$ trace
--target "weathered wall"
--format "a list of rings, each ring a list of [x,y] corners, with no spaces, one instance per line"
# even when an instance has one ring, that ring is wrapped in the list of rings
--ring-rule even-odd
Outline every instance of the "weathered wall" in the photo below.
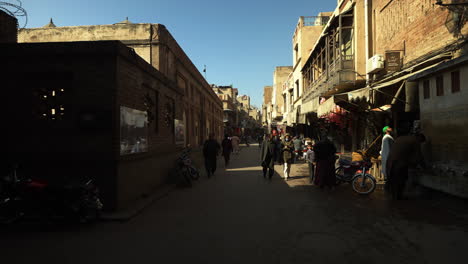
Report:
[[[22,29],[19,31],[18,42],[59,42],[82,41],[120,40],[122,41],[126,40],[133,41],[140,40],[145,41],[149,40],[150,36],[151,24],[120,24],[116,25],[102,25],[80,26],[73,26],[49,28],[36,28]]]
[[[307,26],[296,29],[297,35],[293,39],[293,54],[295,53],[294,48],[297,44],[299,52],[299,56],[298,60],[294,62],[293,75],[294,95],[294,99],[297,100],[302,94],[304,89],[303,86],[303,77],[301,70],[307,59],[315,43],[323,30],[323,26]],[[300,86],[296,88],[296,80]],[[299,106],[302,102],[298,102]]]
[[[19,162],[24,170],[31,175],[62,181],[66,178],[90,176],[95,177],[100,188],[105,206],[112,209],[116,206],[115,171],[116,161],[113,148],[117,135],[112,135],[115,129],[113,115],[115,95],[115,50],[112,45],[93,45],[87,42],[76,45],[59,43],[53,44],[0,44],[0,60],[10,66],[2,71],[3,88],[7,99],[3,102],[5,109],[16,109],[13,114],[3,116],[3,122],[10,125],[6,131],[5,151],[8,155],[8,161]],[[57,107],[57,120],[53,120],[49,117],[44,117],[43,114],[50,114],[50,104],[60,103],[64,108],[64,116],[59,115]],[[51,95],[54,89],[55,96]]]
[[[307,26],[301,28],[301,33],[300,37],[298,41],[300,48],[300,54],[301,60],[300,67],[299,71],[304,66],[305,62],[311,51],[316,42],[323,30],[324,26]]]
[[[431,174],[427,174],[419,179],[422,183],[432,188],[442,190],[456,195],[463,196],[468,198],[468,134],[465,129],[468,122],[468,65],[465,65],[459,69],[461,88],[459,92],[452,93],[451,88],[451,72],[457,69],[448,70],[419,81],[421,119],[421,123],[423,131],[427,138],[427,143],[424,149],[426,150],[426,157],[430,164],[434,166]],[[436,76],[443,75],[444,85],[444,96],[436,96]],[[430,84],[430,98],[424,99],[423,94],[423,80],[429,80]]]
[[[17,109],[15,115],[7,115],[4,121],[12,126],[7,132],[7,138],[17,139],[6,142],[6,148],[10,161],[18,161],[37,175],[58,179],[62,177],[78,177],[84,175],[94,176],[100,186],[107,210],[124,208],[140,197],[163,183],[173,165],[179,149],[174,142],[173,121],[172,117],[180,118],[182,105],[176,103],[181,101],[182,95],[176,85],[119,42],[104,42],[49,43],[9,45],[0,45],[0,59],[9,65],[8,72],[2,77],[6,83],[5,87],[9,98],[4,105],[9,109]],[[120,156],[120,105],[143,111],[155,111],[155,119],[150,121],[148,129],[149,152]],[[51,88],[64,89],[64,102],[65,114],[61,120],[42,119],[41,89]],[[169,124],[165,118],[165,105],[174,103],[176,110],[170,114]],[[148,94],[156,103],[148,110],[145,105],[145,98]],[[152,96],[157,93],[157,99]]]
[[[408,63],[428,53],[445,47],[456,40],[444,25],[449,15],[447,10],[435,4],[435,0],[375,0],[373,3],[373,16],[375,37],[374,42],[374,54],[380,54],[384,55],[386,50],[404,50],[403,64]],[[465,25],[463,32],[468,34],[468,27]]]
[[[354,51],[355,63],[356,79],[362,80],[366,73],[366,65],[367,61],[365,49],[366,45],[365,40],[365,4],[363,0],[357,0],[354,9]]]
[[[263,104],[271,104],[272,100],[272,86],[266,86],[264,87],[263,100]]]
[[[172,81],[179,85],[179,89],[186,94],[183,98],[184,104],[177,109],[178,118],[185,116],[186,124],[186,143],[195,146],[201,145],[210,132],[214,133],[220,138],[222,134],[223,115],[221,102],[214,93],[209,85],[164,25],[158,24],[118,24],[116,25],[104,25],[44,28],[22,29],[19,38],[20,42],[42,42],[77,41],[120,40],[129,47],[133,48],[135,52]],[[180,83],[180,79],[185,80]]]
[[[13,43],[17,42],[17,19],[0,10],[0,43]]]
[[[272,104],[275,106],[274,111],[273,115],[274,115],[278,116],[282,114],[284,105],[284,100],[282,94],[282,84],[288,80],[288,76],[292,73],[293,67],[291,66],[277,66],[273,74],[273,81]]]

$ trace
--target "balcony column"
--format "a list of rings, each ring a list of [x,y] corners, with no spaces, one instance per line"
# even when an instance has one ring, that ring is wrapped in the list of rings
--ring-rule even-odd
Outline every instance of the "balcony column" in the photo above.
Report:
[[[329,64],[330,66],[329,61],[329,37],[328,34],[325,38],[325,68],[327,76],[327,80],[330,76],[329,75]]]

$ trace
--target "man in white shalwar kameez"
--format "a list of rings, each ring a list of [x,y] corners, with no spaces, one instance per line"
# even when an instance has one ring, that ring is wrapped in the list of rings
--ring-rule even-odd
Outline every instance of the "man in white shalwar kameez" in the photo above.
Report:
[[[381,151],[380,151],[382,163],[381,170],[381,172],[384,176],[385,181],[387,181],[387,160],[391,149],[394,142],[394,140],[391,134],[393,130],[392,129],[391,127],[387,126],[386,125],[383,129],[384,134],[385,134],[382,140]]]

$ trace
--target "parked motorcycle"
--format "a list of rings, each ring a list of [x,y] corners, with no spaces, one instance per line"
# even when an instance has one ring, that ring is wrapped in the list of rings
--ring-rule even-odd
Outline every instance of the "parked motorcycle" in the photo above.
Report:
[[[170,183],[174,183],[178,186],[183,187],[192,187],[192,180],[198,180],[200,176],[199,171],[192,165],[192,161],[189,154],[190,154],[191,150],[190,148],[186,148],[177,159],[175,169],[171,179]]]
[[[351,161],[344,159],[339,159],[339,165],[335,171],[336,179],[336,183],[339,184],[343,182],[351,183],[353,190],[360,194],[370,194],[375,190],[376,186],[376,181],[374,177],[368,172],[371,167],[371,163],[367,161]]]
[[[31,177],[19,176],[17,172],[18,167],[14,166],[11,172],[0,178],[0,221],[4,223],[12,223],[24,217],[28,217],[46,219],[64,218],[83,223],[92,221],[98,219],[103,206],[100,200],[99,195],[99,191],[92,178],[76,182],[71,182],[64,184],[57,184],[44,180],[35,179]]]

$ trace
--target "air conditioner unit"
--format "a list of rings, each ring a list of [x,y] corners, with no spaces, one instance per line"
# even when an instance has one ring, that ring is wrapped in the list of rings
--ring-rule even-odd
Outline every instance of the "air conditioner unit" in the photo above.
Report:
[[[379,54],[375,55],[369,59],[368,58],[367,65],[367,73],[375,73],[383,69],[384,69],[384,59],[383,55],[377,55]]]

